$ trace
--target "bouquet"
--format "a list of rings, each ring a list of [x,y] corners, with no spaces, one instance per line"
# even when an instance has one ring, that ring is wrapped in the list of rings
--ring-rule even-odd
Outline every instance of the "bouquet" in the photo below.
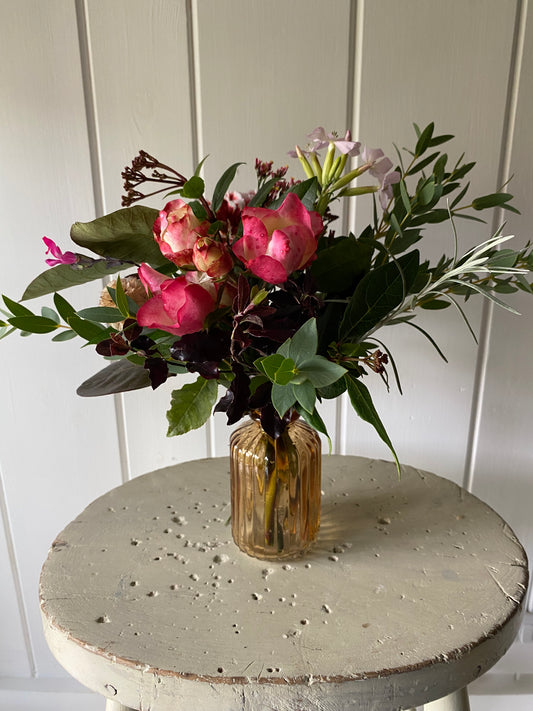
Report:
[[[460,217],[483,222],[475,213],[494,207],[514,211],[511,194],[501,191],[469,200],[466,178],[475,164],[461,158],[453,164],[440,148],[454,136],[435,135],[433,123],[421,130],[415,124],[416,144],[412,150],[397,150],[397,166],[379,149],[363,147],[347,131],[343,138],[317,127],[309,136],[309,146],[292,152],[303,170],[303,180],[286,179],[287,168],[256,160],[257,187],[244,195],[230,189],[240,162],[226,169],[208,199],[200,163],[190,178],[142,151],[124,171],[124,208],[87,223],[76,222],[71,229],[72,242],[93,255],[64,250],[45,236],[49,267],[25,289],[21,302],[52,293],[55,309],[44,307],[39,315],[20,302],[4,296],[4,320],[0,322],[0,337],[17,330],[22,334],[51,333],[55,342],[79,336],[110,363],[78,388],[81,396],[103,395],[150,386],[154,389],[185,372],[198,374],[196,381],[174,389],[168,416],[170,436],[202,426],[213,410],[226,413],[229,425],[253,412],[270,438],[279,438],[295,412],[318,431],[328,435],[319,411],[321,401],[347,393],[356,413],[372,425],[399,462],[365,383],[375,374],[389,387],[390,372],[402,391],[394,358],[386,344],[386,326],[400,325],[415,328],[444,357],[431,335],[413,320],[421,309],[455,308],[473,333],[461,301],[478,294],[513,312],[500,296],[518,289],[533,292],[526,277],[533,264],[529,244],[517,251],[503,246],[510,238],[501,231],[461,255],[455,224]],[[341,200],[371,200],[373,217],[361,234],[335,234],[335,209]],[[426,227],[448,221],[451,251],[432,265],[416,249]],[[103,279],[107,282],[98,304],[77,311],[61,293],[69,287]],[[166,203],[161,211],[132,203],[164,192]],[[219,400],[219,385],[226,391]]]

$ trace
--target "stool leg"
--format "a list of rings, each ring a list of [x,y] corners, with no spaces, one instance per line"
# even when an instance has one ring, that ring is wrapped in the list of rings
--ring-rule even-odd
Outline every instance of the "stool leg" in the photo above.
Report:
[[[423,707],[424,711],[470,711],[467,688],[465,686],[464,688],[452,693],[447,696],[424,705]]]
[[[135,711],[135,710],[125,706],[111,699],[107,699],[106,702],[105,711]]]

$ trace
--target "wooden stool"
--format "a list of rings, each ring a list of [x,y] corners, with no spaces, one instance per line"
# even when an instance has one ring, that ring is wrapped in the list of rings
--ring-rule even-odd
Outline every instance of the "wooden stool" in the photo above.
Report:
[[[433,711],[468,711],[467,684],[491,667],[506,652],[519,628],[528,579],[526,554],[510,528],[492,509],[448,480],[406,466],[399,481],[393,464],[354,457],[324,456],[322,521],[318,544],[303,558],[283,563],[255,560],[240,552],[232,542],[229,525],[229,467],[227,458],[188,462],[134,479],[99,498],[66,527],[54,543],[42,570],[40,596],[45,635],[55,657],[73,677],[108,699],[106,710],[176,711],[195,708],[205,711],[302,711],[325,708],[346,711],[394,711],[426,704]]]

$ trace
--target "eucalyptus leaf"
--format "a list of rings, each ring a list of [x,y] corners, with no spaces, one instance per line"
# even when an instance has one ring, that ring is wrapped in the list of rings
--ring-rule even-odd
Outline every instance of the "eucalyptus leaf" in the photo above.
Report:
[[[39,334],[49,333],[57,329],[58,325],[55,321],[45,317],[34,315],[25,315],[21,316],[15,316],[7,320],[15,328],[28,333],[41,333]]]
[[[78,316],[72,316],[66,320],[68,325],[80,336],[90,343],[97,343],[102,340],[106,339],[109,335],[110,329],[102,327],[93,322],[83,319]]]
[[[122,321],[124,317],[118,309],[110,307],[93,307],[80,310],[77,314],[80,318],[99,323],[113,323]]]
[[[57,310],[61,317],[66,321],[70,317],[76,315],[76,311],[72,305],[61,295],[55,292],[53,299]]]
[[[41,314],[42,316],[51,320],[58,324],[60,323],[60,318],[58,314],[52,309],[50,307],[44,306],[41,309]]]
[[[217,399],[218,386],[216,380],[208,380],[200,377],[193,383],[184,385],[179,389],[172,391],[170,410],[166,411],[169,424],[167,436],[176,436],[200,427],[206,422],[210,415]]]
[[[71,340],[77,336],[76,332],[73,331],[69,329],[67,330],[63,330],[58,333],[50,339],[55,342],[62,342],[66,341]]]
[[[23,305],[15,301],[4,295],[2,297],[4,302],[6,306],[13,315],[14,316],[32,316],[34,315],[32,311]]]

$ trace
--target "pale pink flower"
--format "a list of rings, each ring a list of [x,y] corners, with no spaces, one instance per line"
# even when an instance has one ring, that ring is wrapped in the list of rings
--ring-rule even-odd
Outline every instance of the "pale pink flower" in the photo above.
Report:
[[[186,266],[193,266],[193,248],[198,236],[207,236],[210,223],[206,221],[200,221],[194,214],[190,206],[181,199],[177,199],[169,202],[160,212],[154,223],[153,229],[154,237],[160,248],[163,255],[179,267]]]

